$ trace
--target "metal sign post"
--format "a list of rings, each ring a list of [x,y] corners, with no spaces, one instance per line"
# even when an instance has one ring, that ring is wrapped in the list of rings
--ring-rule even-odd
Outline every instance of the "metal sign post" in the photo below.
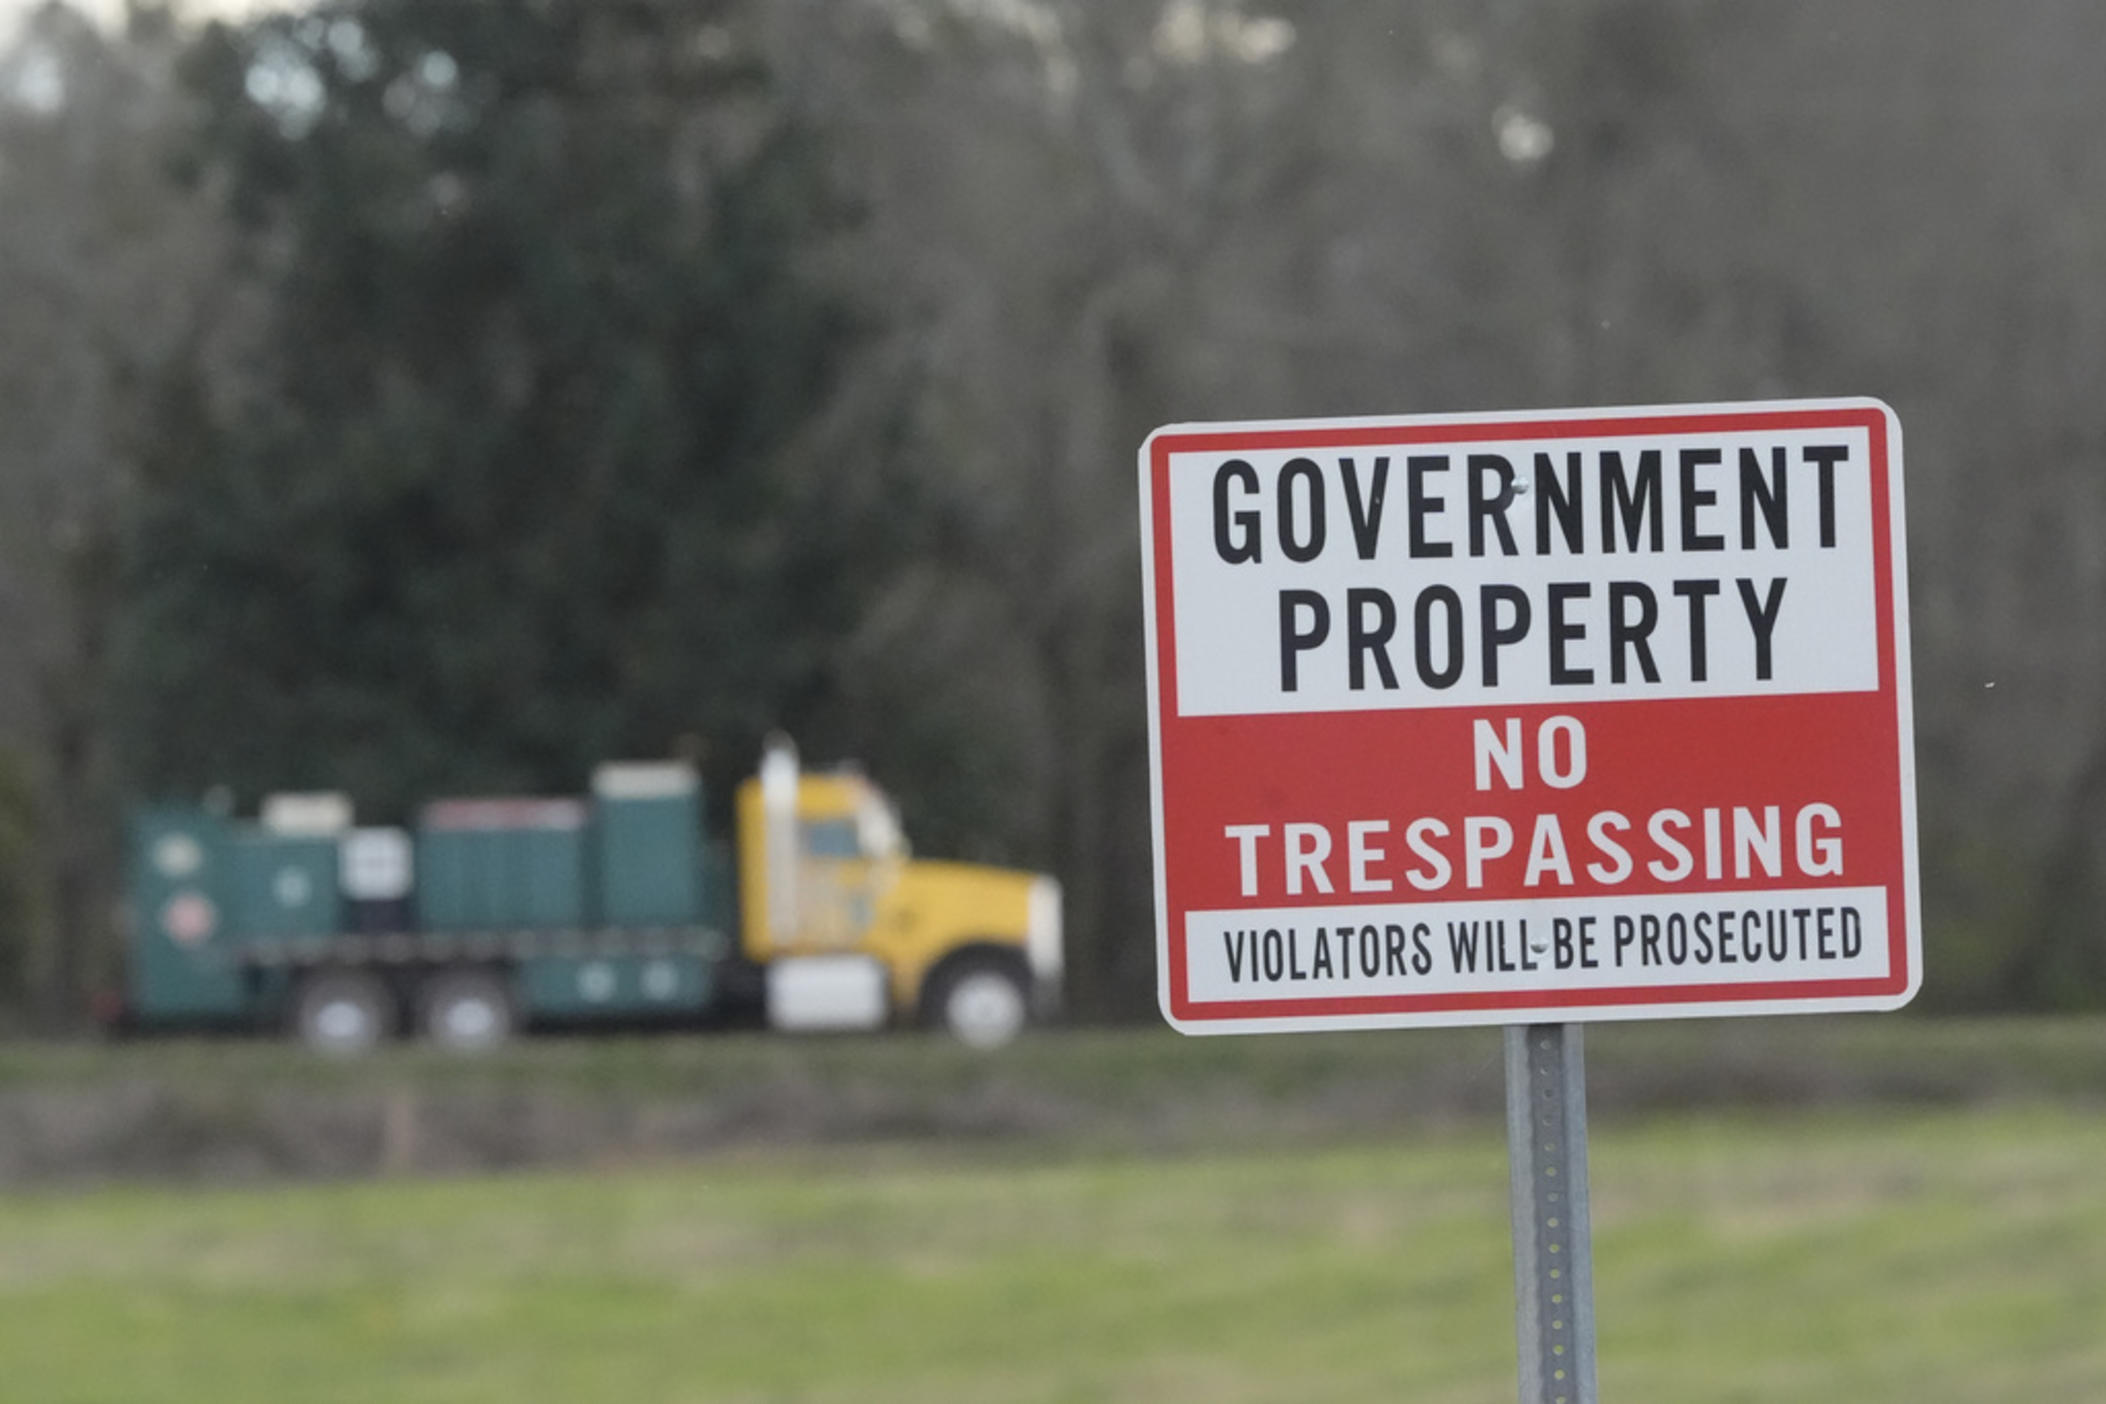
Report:
[[[1597,1404],[1582,1026],[1568,1023],[1505,1027],[1506,1086],[1521,1404]]]

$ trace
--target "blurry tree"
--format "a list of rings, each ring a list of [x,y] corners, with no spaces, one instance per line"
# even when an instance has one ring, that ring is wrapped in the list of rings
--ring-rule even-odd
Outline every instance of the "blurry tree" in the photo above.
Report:
[[[2106,425],[2091,387],[2106,373],[2106,149],[2086,140],[2106,102],[2085,66],[2106,36],[2106,11],[2078,0],[1999,8],[1942,0],[1901,16],[1869,0],[1711,8],[1664,0],[1346,6],[1279,0],[335,0],[314,10],[206,32],[188,69],[202,113],[192,171],[242,222],[243,275],[200,305],[218,309],[155,389],[142,490],[81,562],[123,558],[117,688],[109,696],[146,789],[341,784],[383,810],[443,787],[575,786],[590,761],[705,737],[719,791],[768,725],[790,723],[813,755],[858,754],[905,798],[913,832],[935,850],[1051,866],[1067,881],[1076,1003],[1091,1014],[1145,1007],[1153,958],[1133,451],[1152,426],[1186,419],[1879,393],[1907,426],[1931,1003],[2098,1003],[2106,809]],[[94,284],[117,335],[78,364],[159,365],[155,314],[129,312],[122,281]],[[40,109],[18,67],[6,141],[46,141],[88,108]],[[143,142],[101,158],[151,166]]]
[[[169,177],[161,137],[184,110],[171,67],[183,37],[164,12],[140,6],[120,33],[105,32],[62,4],[32,11],[0,59],[0,745],[5,797],[0,799],[1,981],[14,994],[31,993],[46,1024],[78,1017],[84,982],[105,976],[114,911],[112,869],[116,816],[107,707],[108,643],[117,605],[113,546],[135,473],[142,429],[141,392],[181,345],[208,356],[214,337],[222,242],[210,203]]]
[[[1927,1003],[1947,1007],[2037,1007],[2106,1001],[2106,926],[2095,913],[2106,884],[2106,747],[2099,719],[2106,710],[2106,490],[2106,432],[2092,388],[2106,375],[2106,301],[2095,288],[2106,259],[2106,155],[2082,137],[2106,106],[2085,65],[2106,35],[2106,11],[2070,0],[1999,10],[1945,0],[1902,20],[1876,4],[1774,6],[1730,14],[1656,0],[1597,0],[1562,11],[1534,32],[1531,65],[1556,149],[1545,164],[1546,218],[1565,244],[1556,264],[1572,364],[1559,375],[1561,400],[1620,402],[1872,392],[1898,408],[1907,440],[1915,688],[1929,938]]]
[[[1016,803],[988,824],[1008,848],[1048,853],[1068,883],[1084,1004],[1130,1008],[1146,998],[1149,916],[1132,451],[1149,427],[1178,419],[1875,393],[1897,405],[1908,431],[1932,1004],[1987,1006],[2106,998],[2106,946],[2086,895],[2106,891],[2097,717],[2106,714],[2106,481],[2092,385],[2106,370],[2106,300],[2091,290],[2106,239],[2106,161],[2085,141],[2101,102],[2081,70],[2106,20],[2076,0],[2030,6],[2023,17],[1948,0],[1903,20],[1866,2],[1712,10],[1665,0],[1592,0],[1561,7],[1429,4],[1402,11],[1245,0],[876,1],[776,8],[776,53],[798,102],[836,132],[868,212],[859,247],[884,314],[861,372],[908,391],[908,433],[951,534],[942,561],[899,585],[859,686],[901,697],[932,672],[989,718],[989,747]]]
[[[799,722],[825,700],[833,642],[851,626],[862,580],[901,545],[881,527],[901,495],[813,470],[799,434],[816,423],[853,323],[804,252],[848,214],[827,189],[808,133],[784,117],[738,4],[635,0],[346,0],[204,33],[186,68],[204,112],[192,158],[200,175],[224,181],[252,280],[268,294],[269,327],[233,376],[189,367],[164,382],[141,510],[129,543],[120,717],[141,786],[159,792],[336,785],[384,813],[449,788],[574,789],[597,759],[668,753],[683,735],[706,739],[713,776],[727,779],[771,725]]]
[[[943,529],[941,558],[896,584],[853,682],[880,695],[908,696],[919,677],[966,689],[983,720],[955,719],[982,773],[1009,781],[978,807],[1005,853],[1049,863],[1067,884],[1072,997],[1086,1014],[1138,1011],[1152,996],[1152,926],[1134,451],[1149,429],[1175,419],[1400,409],[1462,403],[1496,378],[1528,302],[1507,292],[1500,249],[1528,210],[1491,125],[1497,98],[1467,30],[1468,6],[1425,6],[1405,15],[1191,0],[1141,6],[1063,0],[1021,5],[895,0],[885,4],[778,8],[775,49],[792,95],[841,141],[842,160],[867,215],[854,242],[888,334],[867,345],[855,372],[907,394],[906,433]]]
[[[40,975],[48,984],[51,952],[40,947],[51,939],[47,908],[51,884],[38,826],[39,806],[33,777],[18,751],[0,752],[0,1028],[11,1028],[26,1014],[48,1028],[61,1022],[67,1010],[40,1006],[51,991],[33,986]]]

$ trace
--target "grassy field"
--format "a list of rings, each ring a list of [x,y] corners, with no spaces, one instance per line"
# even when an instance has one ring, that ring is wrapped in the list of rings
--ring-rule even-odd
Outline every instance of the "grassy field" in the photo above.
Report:
[[[52,1404],[557,1401],[986,1404],[1122,1401],[1313,1404],[1504,1401],[1514,1397],[1504,1147],[1492,1125],[1373,1143],[1177,1152],[942,1144],[746,1151],[691,1165],[267,1188],[40,1190],[0,1197],[0,1399]],[[1593,1163],[1604,1400],[1963,1402],[2106,1400],[2106,1120],[2068,1104],[1986,1109],[1636,1116],[1597,1131]]]

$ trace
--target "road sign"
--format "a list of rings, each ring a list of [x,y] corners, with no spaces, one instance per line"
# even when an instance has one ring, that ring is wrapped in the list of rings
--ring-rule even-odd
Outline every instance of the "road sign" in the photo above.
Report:
[[[1897,1008],[1915,993],[1920,966],[1900,428],[1885,404],[1859,399],[1476,415],[1178,425],[1156,431],[1140,451],[1161,1007],[1187,1033],[1503,1023]]]

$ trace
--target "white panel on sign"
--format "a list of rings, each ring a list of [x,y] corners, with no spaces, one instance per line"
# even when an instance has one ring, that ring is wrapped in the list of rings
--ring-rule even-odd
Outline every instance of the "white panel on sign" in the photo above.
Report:
[[[1170,455],[1171,534],[1209,547],[1175,555],[1180,712],[1193,715],[1784,692],[1872,690],[1877,676],[1868,434],[1858,429],[1572,436],[1549,448],[1525,441],[1378,443],[1319,453],[1282,448],[1225,456],[1219,449]]]

